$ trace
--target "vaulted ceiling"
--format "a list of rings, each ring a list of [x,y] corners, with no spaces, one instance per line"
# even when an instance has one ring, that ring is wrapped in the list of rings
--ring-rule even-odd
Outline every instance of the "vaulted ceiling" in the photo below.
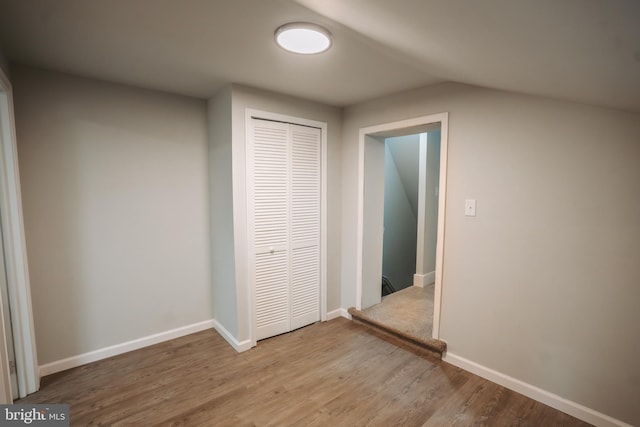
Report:
[[[187,0],[0,0],[0,48],[9,61],[149,88],[206,98],[212,96],[225,84],[233,82],[284,93],[334,105],[345,106],[406,89],[446,81],[451,81],[618,108],[640,112],[640,1],[634,0]],[[276,47],[272,34],[279,25],[293,21],[310,21],[324,25],[333,35],[334,47],[325,54],[309,56],[292,55]]]

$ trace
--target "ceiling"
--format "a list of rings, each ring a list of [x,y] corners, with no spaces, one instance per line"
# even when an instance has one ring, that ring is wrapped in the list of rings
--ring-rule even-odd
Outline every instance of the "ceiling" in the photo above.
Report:
[[[204,98],[214,95],[224,84],[235,82],[339,106],[345,106],[411,88],[447,81],[453,81],[636,111],[640,111],[640,1],[634,0],[187,0],[0,0],[0,49],[10,61],[59,71]],[[322,55],[303,56],[290,54],[275,46],[273,32],[280,24],[293,21],[310,21],[324,25],[333,33],[334,47]]]

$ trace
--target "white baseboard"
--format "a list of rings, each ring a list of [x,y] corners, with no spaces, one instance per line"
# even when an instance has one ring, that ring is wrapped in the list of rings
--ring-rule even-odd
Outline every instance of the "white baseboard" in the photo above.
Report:
[[[348,312],[347,309],[341,308],[339,308],[327,313],[327,320],[331,320],[339,317],[343,317],[348,319],[351,320],[351,316]]]
[[[421,287],[422,288],[430,284],[435,282],[435,271],[434,271],[424,274],[414,274],[413,279],[413,286]]]
[[[241,342],[236,339],[227,329],[216,320],[214,318],[213,322],[213,326],[216,330],[237,352],[241,352],[246,351],[252,348],[252,344],[250,340],[246,340]],[[334,310],[327,312],[326,317],[326,321],[328,321],[340,317],[345,317],[351,320],[351,317],[347,310],[343,308],[339,308]]]
[[[227,329],[216,320],[214,318],[213,322],[213,326],[220,335],[238,352],[243,352],[248,350],[252,348],[251,340],[238,341]]]
[[[542,389],[484,366],[446,351],[442,360],[468,371],[514,391],[566,413],[584,421],[599,427],[632,427],[631,425],[577,403],[564,398]]]
[[[342,310],[343,309],[340,308],[327,312],[326,319],[328,321],[342,316]]]
[[[425,274],[424,285],[425,286],[435,283],[435,271],[428,272],[430,273]]]
[[[205,321],[181,327],[118,344],[60,360],[52,362],[39,366],[39,372],[41,377],[104,359],[121,354],[170,340],[208,329],[214,328],[214,319]]]

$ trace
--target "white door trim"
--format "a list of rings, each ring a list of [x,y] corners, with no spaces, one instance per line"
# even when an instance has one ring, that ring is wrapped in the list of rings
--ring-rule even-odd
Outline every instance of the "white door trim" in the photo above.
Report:
[[[248,108],[245,111],[245,138],[248,138],[250,134],[251,119],[255,117],[261,119],[284,122],[298,125],[315,127],[321,129],[321,209],[320,225],[321,229],[320,243],[321,247],[320,254],[320,321],[327,321],[327,201],[327,180],[328,182],[327,169],[328,152],[327,144],[328,124],[324,122]],[[252,282],[249,286],[249,309],[250,340],[252,346],[256,346],[257,342],[255,333],[254,298],[254,285]],[[244,259],[246,264],[244,267],[247,272],[247,277],[251,277],[249,270],[249,264],[246,257]],[[245,179],[249,180],[250,168],[247,168]],[[245,185],[245,198],[247,195]],[[245,147],[248,142],[249,141],[245,141]],[[246,242],[245,247],[249,247]]]
[[[13,107],[12,88],[9,80],[0,69],[0,117],[2,134],[0,152],[2,164],[0,168],[0,214],[2,221],[4,251],[13,334],[19,395],[23,397],[38,390],[39,380],[33,319],[23,219]]]
[[[365,141],[367,136],[373,136],[411,128],[417,128],[431,124],[440,123],[441,127],[441,140],[438,212],[434,298],[433,338],[439,338],[443,274],[445,225],[447,160],[448,142],[448,112],[436,114],[360,128],[359,133],[358,191],[356,281],[356,309],[362,309],[363,284],[364,222],[365,162]]]

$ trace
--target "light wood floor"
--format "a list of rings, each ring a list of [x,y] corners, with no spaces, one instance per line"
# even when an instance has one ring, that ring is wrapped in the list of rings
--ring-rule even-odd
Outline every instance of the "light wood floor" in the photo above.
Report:
[[[42,380],[42,390],[16,403],[70,403],[71,425],[272,426],[460,426],[477,425],[500,426],[582,426],[587,425],[567,415],[424,354],[394,345],[362,326],[341,318],[262,341],[253,349],[238,355],[213,329],[46,377]]]

